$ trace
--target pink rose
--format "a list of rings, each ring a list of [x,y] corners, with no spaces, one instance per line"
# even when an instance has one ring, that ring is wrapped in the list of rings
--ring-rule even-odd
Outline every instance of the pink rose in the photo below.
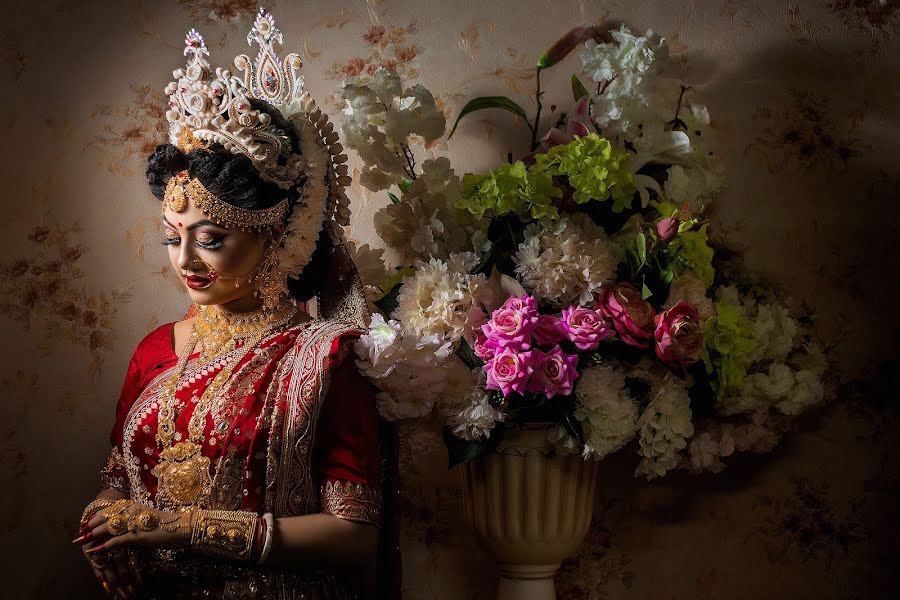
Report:
[[[499,347],[510,347],[516,350],[527,350],[531,345],[531,334],[538,320],[536,307],[532,315],[530,309],[522,310],[514,308],[501,307],[493,312],[490,321],[482,326],[482,331],[488,339],[494,341]]]
[[[656,225],[656,232],[662,242],[667,243],[673,240],[678,232],[680,221],[674,217],[668,217],[660,220]]]
[[[680,301],[672,307],[656,317],[656,327],[655,336],[657,356],[665,363],[670,366],[680,366],[684,368],[698,360],[702,351],[703,339],[698,310],[694,305],[684,301]]]
[[[553,315],[539,315],[537,323],[532,333],[533,338],[537,344],[547,346],[555,344],[567,339],[566,333],[562,330],[560,319]]]
[[[484,365],[483,369],[487,375],[486,388],[490,390],[500,390],[505,397],[513,392],[524,393],[528,380],[533,372],[532,359],[532,351],[524,352],[517,352],[506,346]]]
[[[641,293],[631,283],[622,282],[611,286],[603,286],[600,296],[595,305],[606,318],[610,319],[621,340],[629,345],[644,348],[649,348],[654,329],[654,322],[655,312],[649,304],[641,298]]]
[[[550,398],[558,394],[563,395],[571,395],[574,382],[579,375],[576,369],[579,356],[564,354],[557,344],[551,351],[545,352],[538,349],[531,350],[534,371],[527,385],[527,391],[534,393],[541,393]]]
[[[572,306],[563,310],[560,322],[561,327],[566,336],[581,350],[594,350],[599,346],[600,342],[609,339],[615,335],[615,331],[599,310],[575,306]]]
[[[520,297],[516,296],[510,296],[502,307],[517,310],[525,313],[528,318],[538,316],[538,309],[536,300],[531,296],[525,294]]]
[[[498,349],[498,345],[495,340],[488,339],[483,331],[476,331],[472,349],[477,357],[484,361],[488,361],[494,357]]]

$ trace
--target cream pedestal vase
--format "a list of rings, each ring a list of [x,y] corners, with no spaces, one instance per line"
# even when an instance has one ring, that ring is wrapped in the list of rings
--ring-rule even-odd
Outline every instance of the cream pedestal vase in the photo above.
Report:
[[[479,542],[496,560],[500,573],[498,600],[552,600],[556,599],[553,578],[562,560],[574,553],[582,542],[591,523],[598,469],[597,461],[583,461],[579,455],[569,456],[551,455],[551,446],[546,440],[548,427],[507,427],[504,439],[494,453],[463,465],[465,511],[467,520],[474,526]]]

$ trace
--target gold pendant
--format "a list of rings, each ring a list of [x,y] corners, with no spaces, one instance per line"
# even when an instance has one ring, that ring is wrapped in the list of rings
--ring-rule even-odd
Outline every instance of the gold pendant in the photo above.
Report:
[[[210,459],[202,455],[202,446],[190,441],[182,441],[162,451],[160,457],[161,461],[152,471],[158,482],[157,503],[161,505],[173,503],[179,506],[204,506],[210,495],[212,481],[209,473]]]

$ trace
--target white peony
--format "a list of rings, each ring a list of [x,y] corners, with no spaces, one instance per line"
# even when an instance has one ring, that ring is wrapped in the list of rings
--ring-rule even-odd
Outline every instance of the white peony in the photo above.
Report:
[[[516,265],[515,271],[523,286],[539,300],[561,307],[577,304],[587,304],[592,301],[594,292],[603,284],[613,280],[618,261],[603,229],[595,224],[588,215],[580,212],[562,216],[557,220],[543,219],[526,227],[524,239],[513,258]]]
[[[619,449],[635,436],[638,407],[625,386],[625,375],[619,370],[605,366],[589,367],[582,371],[574,392],[580,404],[573,415],[581,422],[585,440],[585,445],[582,452],[583,458],[593,458],[598,460]]]
[[[443,367],[451,351],[451,345],[438,335],[418,337],[404,334],[401,323],[395,320],[386,321],[377,313],[372,315],[368,331],[357,340],[354,347],[358,357],[357,364],[363,374],[372,379],[376,386],[381,390],[377,396],[378,410],[385,419],[392,420],[423,416],[429,413],[446,383],[446,371]]]
[[[678,465],[678,452],[686,448],[688,440],[694,433],[689,395],[683,383],[669,373],[653,390],[650,403],[640,416],[637,423],[639,430],[639,454],[643,457],[635,472],[636,475],[646,475],[648,480],[662,475]]]
[[[434,335],[446,342],[455,343],[472,327],[471,322],[480,318],[478,311],[471,310],[477,306],[486,288],[487,278],[481,274],[469,274],[468,270],[478,262],[478,256],[471,253],[452,254],[447,261],[432,258],[428,262],[418,261],[415,266],[416,272],[404,279],[398,295],[398,305],[392,316],[403,324],[404,334],[422,338]]]

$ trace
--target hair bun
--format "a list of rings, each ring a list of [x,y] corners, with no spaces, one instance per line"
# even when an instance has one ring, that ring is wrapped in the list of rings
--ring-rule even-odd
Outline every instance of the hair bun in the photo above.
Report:
[[[168,181],[180,171],[188,168],[189,161],[185,153],[172,144],[164,144],[156,147],[155,151],[148,159],[146,174],[151,192],[157,198],[162,200]]]

